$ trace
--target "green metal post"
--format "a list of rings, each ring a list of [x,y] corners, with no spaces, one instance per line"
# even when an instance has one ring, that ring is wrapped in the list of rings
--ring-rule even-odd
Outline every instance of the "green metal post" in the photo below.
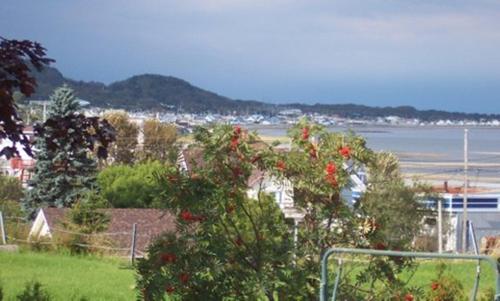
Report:
[[[336,277],[335,281],[334,290],[333,292],[331,301],[336,301],[337,290],[340,282],[342,271],[342,266],[343,262],[342,259],[339,259],[338,262],[338,268]]]
[[[327,300],[328,288],[328,278],[327,263],[329,255],[329,249],[323,256],[321,260],[321,270],[322,276],[321,274],[320,294],[320,299],[321,301],[325,301]]]

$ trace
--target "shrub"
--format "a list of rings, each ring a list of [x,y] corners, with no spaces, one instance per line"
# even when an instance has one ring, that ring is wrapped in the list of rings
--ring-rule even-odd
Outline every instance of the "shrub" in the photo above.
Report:
[[[7,239],[10,243],[11,242],[15,243],[14,238],[25,240],[28,235],[30,228],[29,224],[25,217],[24,213],[22,212],[20,203],[16,201],[6,200],[0,200],[0,211],[2,211]]]
[[[17,296],[17,300],[20,301],[50,301],[51,299],[50,295],[43,289],[41,283],[37,281],[31,281],[33,282],[28,282],[25,286],[25,290],[18,295]]]
[[[156,182],[154,178],[154,174],[163,172],[166,168],[162,163],[155,161],[137,164],[132,166],[124,165],[117,165],[109,167],[101,171],[98,176],[98,182],[102,197],[108,201],[112,207],[119,208],[147,208],[152,206],[156,196],[161,189],[160,183]]]
[[[87,196],[87,198],[76,203],[69,212],[65,218],[63,226],[69,233],[59,232],[57,236],[58,245],[67,246],[72,253],[79,253],[96,252],[100,250],[89,248],[85,245],[100,245],[109,244],[103,236],[95,235],[106,230],[108,226],[110,219],[108,215],[100,209],[97,206],[93,201],[94,196],[92,194]]]
[[[452,275],[447,273],[447,267],[445,263],[441,262],[436,266],[437,272],[437,276],[430,285],[430,289],[426,300],[437,301],[459,301],[466,300],[463,287],[460,281]]]
[[[495,290],[492,288],[488,288],[480,297],[479,301],[490,301],[495,299]]]
[[[0,200],[6,200],[18,202],[20,201],[24,194],[24,190],[22,186],[21,181],[17,178],[9,176],[0,175]]]

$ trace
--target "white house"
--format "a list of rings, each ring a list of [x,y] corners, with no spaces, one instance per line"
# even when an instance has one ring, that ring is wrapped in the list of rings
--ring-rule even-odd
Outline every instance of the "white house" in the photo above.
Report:
[[[257,198],[258,194],[263,192],[273,196],[280,208],[283,212],[286,219],[293,219],[296,224],[303,219],[304,213],[294,207],[294,195],[292,183],[285,179],[277,179],[271,175],[255,169],[248,180],[248,186],[247,195],[251,198]],[[179,152],[177,163],[181,170],[188,171],[195,169],[197,165],[203,165],[203,150],[194,148],[185,148]],[[343,168],[349,171],[352,185],[352,188],[348,191],[343,192],[343,196],[350,198],[348,201],[358,198],[366,189],[363,177],[354,172],[350,166],[344,164]]]
[[[4,156],[0,157],[0,173],[7,176],[16,177],[23,183],[30,179],[31,175],[31,170],[34,166],[35,160],[25,152],[22,146],[17,142],[15,146],[18,152],[19,156],[10,159],[6,159]],[[14,144],[8,139],[4,139],[0,141],[0,149],[3,149],[5,147],[10,147]],[[32,128],[29,128],[23,132],[30,138],[33,134]]]

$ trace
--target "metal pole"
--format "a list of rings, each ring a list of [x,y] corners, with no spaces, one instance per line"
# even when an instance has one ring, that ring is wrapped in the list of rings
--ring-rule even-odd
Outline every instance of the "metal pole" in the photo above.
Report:
[[[293,236],[294,246],[293,259],[294,267],[296,264],[296,257],[298,242],[298,219],[296,218],[294,218],[294,223]]]
[[[47,121],[46,120],[46,106],[47,106],[46,102],[43,102],[43,122]]]
[[[463,253],[467,252],[467,222],[468,216],[467,218],[468,204],[468,129],[464,129],[464,185],[463,198],[462,233],[462,251]]]
[[[135,223],[133,224],[132,233],[131,249],[130,256],[131,264],[133,265],[135,260],[135,256],[136,240],[136,236],[137,224]]]
[[[328,274],[327,265],[329,256],[333,253],[330,249],[324,254],[323,255],[321,261],[321,274],[320,295],[320,301],[327,301],[328,295]]]
[[[440,253],[440,255],[443,251],[443,246],[442,227],[442,198],[439,198],[438,201],[438,222],[437,220],[438,228],[438,253]]]
[[[477,293],[479,286],[481,271],[481,262],[482,261],[478,260],[476,268],[476,275],[473,289],[470,300],[475,301],[477,296]],[[473,223],[470,221],[467,223],[469,224],[469,228],[470,236],[472,243],[475,255],[479,255],[479,249],[477,243],[476,236]]]
[[[0,229],[1,233],[2,243],[4,246],[6,243],[6,237],[4,223],[2,212],[1,210],[0,212]]]
[[[336,301],[337,292],[340,282],[342,271],[342,267],[343,263],[342,259],[338,259],[338,266],[337,273],[335,281],[334,288],[331,301]]]

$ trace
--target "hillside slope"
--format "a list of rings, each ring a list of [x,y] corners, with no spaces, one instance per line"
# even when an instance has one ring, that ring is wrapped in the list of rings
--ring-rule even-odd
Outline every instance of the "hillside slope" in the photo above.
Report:
[[[419,110],[410,106],[386,107],[373,107],[355,104],[308,104],[298,103],[277,105],[258,101],[236,100],[228,98],[195,86],[184,80],[175,77],[152,74],[136,75],[124,80],[115,82],[108,85],[98,82],[90,82],[78,81],[66,78],[57,69],[49,67],[42,72],[35,75],[38,83],[37,93],[31,99],[47,99],[54,89],[65,83],[74,88],[78,97],[88,101],[94,106],[109,108],[118,108],[130,110],[172,110],[178,112],[201,113],[205,112],[246,114],[259,113],[267,115],[274,115],[280,110],[292,108],[299,109],[306,113],[318,113],[358,119],[394,116],[406,118],[417,118],[425,121],[448,120],[463,120],[500,119],[500,114],[477,114],[431,110]]]

